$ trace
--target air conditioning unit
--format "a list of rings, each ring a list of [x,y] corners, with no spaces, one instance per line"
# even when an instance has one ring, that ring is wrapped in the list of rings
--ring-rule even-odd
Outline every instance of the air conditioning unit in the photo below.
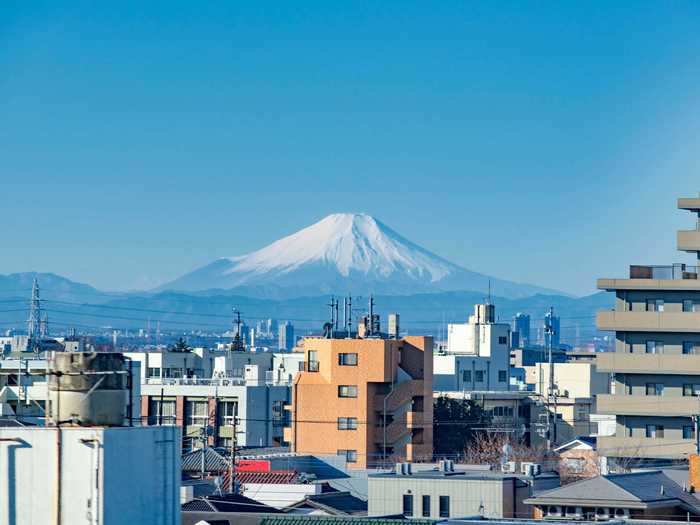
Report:
[[[516,471],[516,462],[512,461],[507,461],[509,462],[505,462],[501,465],[501,469],[503,473],[515,473]]]
[[[521,465],[521,474],[528,476],[536,476],[541,474],[541,465],[536,463],[528,462],[522,462]]]

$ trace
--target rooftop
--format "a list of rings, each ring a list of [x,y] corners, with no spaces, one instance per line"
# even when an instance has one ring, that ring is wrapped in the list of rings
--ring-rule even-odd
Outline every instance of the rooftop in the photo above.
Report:
[[[416,471],[410,474],[398,474],[394,471],[369,475],[370,478],[387,478],[410,479],[447,480],[499,480],[516,478],[519,479],[530,479],[557,478],[558,474],[550,471],[544,472],[535,476],[529,476],[518,473],[504,473],[499,471],[480,469],[462,469],[449,472],[441,471],[437,469],[432,470]],[[459,469],[459,466],[454,467]]]

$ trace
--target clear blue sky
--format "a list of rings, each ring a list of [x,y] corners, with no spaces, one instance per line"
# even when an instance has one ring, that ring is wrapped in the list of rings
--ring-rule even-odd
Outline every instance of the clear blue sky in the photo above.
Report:
[[[685,262],[689,257],[675,252],[675,229],[693,224],[689,216],[675,210],[675,197],[700,192],[700,4],[696,2],[475,2],[442,0],[438,2],[173,2],[72,3],[70,7],[34,2],[2,2],[0,15],[0,272],[50,271],[109,290],[151,287],[218,257],[246,253],[336,211],[364,211],[374,215],[414,241],[469,269],[582,294],[594,291],[595,277],[623,275],[627,264]]]

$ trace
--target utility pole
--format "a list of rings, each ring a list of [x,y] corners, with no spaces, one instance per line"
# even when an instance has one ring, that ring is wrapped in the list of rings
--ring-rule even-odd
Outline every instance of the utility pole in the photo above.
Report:
[[[544,337],[548,358],[549,376],[547,401],[548,421],[547,448],[550,450],[556,444],[557,436],[557,403],[556,399],[557,395],[555,391],[554,371],[553,352],[552,343],[555,332],[553,326],[553,307],[550,307],[549,318],[545,316]],[[553,412],[550,408],[553,402]],[[548,422],[552,419],[553,423]]]
[[[352,296],[348,294],[347,303],[347,338],[351,337],[352,323]]]
[[[232,423],[232,432],[233,432],[231,444],[231,456],[229,468],[229,493],[237,493],[235,485],[235,467],[237,447],[237,423],[238,425],[237,407],[236,407],[233,418]]]
[[[700,455],[700,415],[693,415],[692,418],[694,424],[695,440],[695,450],[696,454]]]
[[[367,336],[373,336],[374,314],[374,307],[375,303],[372,294],[370,294],[368,304],[368,317]]]

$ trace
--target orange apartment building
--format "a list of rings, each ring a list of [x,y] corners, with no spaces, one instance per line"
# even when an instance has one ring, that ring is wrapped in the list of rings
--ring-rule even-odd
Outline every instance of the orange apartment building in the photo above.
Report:
[[[305,357],[304,371],[298,373],[293,385],[291,403],[287,408],[291,413],[291,427],[285,428],[284,438],[295,452],[315,454],[337,454],[345,456],[350,466],[361,468],[397,461],[431,460],[433,449],[433,430],[432,359],[433,337],[414,337],[400,339],[360,338],[347,339],[325,338],[306,338],[303,342]]]

